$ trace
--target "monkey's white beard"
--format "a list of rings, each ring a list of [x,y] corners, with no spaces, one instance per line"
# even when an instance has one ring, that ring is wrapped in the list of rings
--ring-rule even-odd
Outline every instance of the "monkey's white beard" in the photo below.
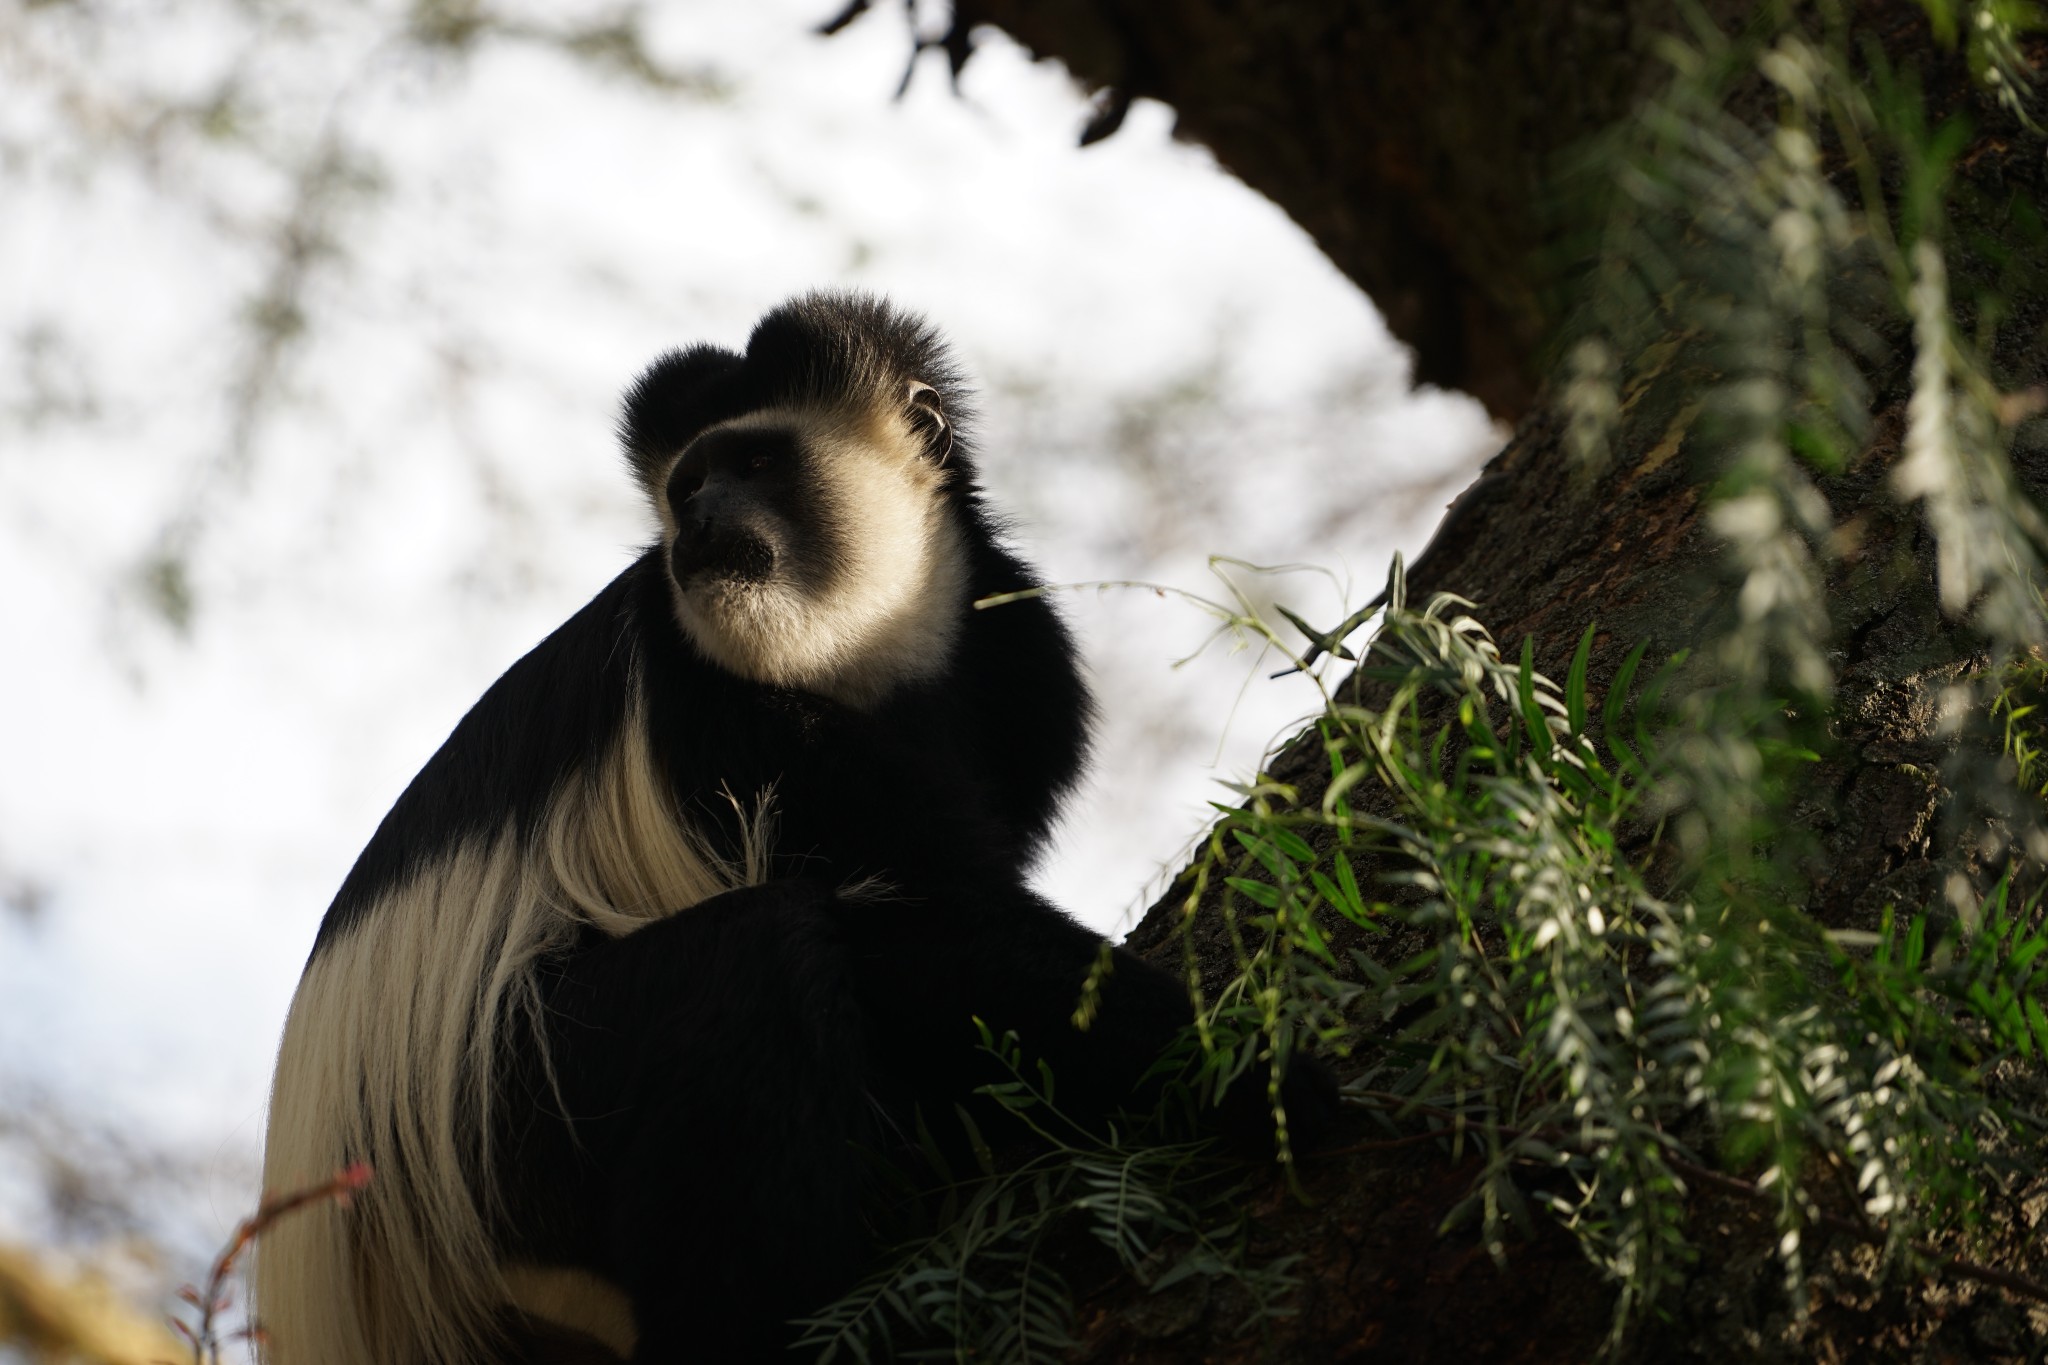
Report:
[[[756,582],[700,579],[674,593],[679,622],[698,647],[718,665],[756,681],[818,693],[857,708],[871,708],[900,686],[936,676],[947,667],[968,605],[969,572],[962,534],[942,493],[942,474],[930,467],[848,450],[832,463],[837,473],[833,514],[851,529],[844,563],[823,592],[810,592],[778,576]]]

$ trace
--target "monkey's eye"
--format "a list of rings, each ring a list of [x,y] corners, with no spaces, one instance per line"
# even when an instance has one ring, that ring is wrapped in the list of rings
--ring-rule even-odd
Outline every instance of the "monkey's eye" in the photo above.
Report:
[[[774,463],[772,455],[765,451],[756,451],[748,457],[744,468],[750,473],[759,473],[768,470]]]

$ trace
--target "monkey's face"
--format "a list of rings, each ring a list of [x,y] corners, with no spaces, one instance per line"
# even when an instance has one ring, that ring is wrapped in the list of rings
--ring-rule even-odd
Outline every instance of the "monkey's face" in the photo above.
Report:
[[[830,579],[839,532],[832,520],[807,514],[828,490],[797,426],[745,419],[715,428],[693,442],[678,459],[663,492],[670,526],[669,567],[679,589],[733,593],[781,579],[813,591]]]
[[[935,675],[945,667],[966,606],[967,576],[961,526],[946,489],[951,434],[930,387],[907,380],[858,405],[775,407],[723,421],[693,437],[677,455],[657,496],[679,622],[701,651],[721,666],[756,681],[814,691],[857,706],[871,706],[898,685]]]

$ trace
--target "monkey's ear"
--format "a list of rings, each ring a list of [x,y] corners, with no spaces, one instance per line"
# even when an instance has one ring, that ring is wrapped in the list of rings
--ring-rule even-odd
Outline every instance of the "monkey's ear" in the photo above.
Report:
[[[944,465],[952,450],[954,437],[952,427],[945,417],[940,394],[934,387],[919,380],[910,380],[906,386],[906,398],[911,428],[924,442],[927,455],[938,465]]]
[[[671,460],[685,443],[730,407],[727,382],[741,366],[740,357],[714,346],[701,345],[664,353],[637,378],[626,393],[617,429],[630,466],[649,496],[659,495],[658,484]]]

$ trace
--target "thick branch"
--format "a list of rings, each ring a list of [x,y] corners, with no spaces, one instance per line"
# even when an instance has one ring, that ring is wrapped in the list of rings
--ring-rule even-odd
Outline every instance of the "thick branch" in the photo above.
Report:
[[[1317,5],[1252,0],[960,0],[958,23],[996,25],[1042,56],[1057,58],[1090,87],[1162,100],[1176,109],[1179,135],[1208,146],[1227,169],[1289,212],[1385,313],[1394,333],[1416,350],[1418,380],[1473,392],[1499,416],[1518,417],[1534,395],[1542,343],[1556,319],[1550,283],[1563,263],[1549,234],[1557,177],[1567,153],[1621,116],[1664,75],[1654,42],[1679,22],[1680,9],[1661,0],[1616,0],[1564,7],[1497,0],[1342,0]],[[1730,25],[1753,7],[1745,0],[1712,0],[1699,8]]]

